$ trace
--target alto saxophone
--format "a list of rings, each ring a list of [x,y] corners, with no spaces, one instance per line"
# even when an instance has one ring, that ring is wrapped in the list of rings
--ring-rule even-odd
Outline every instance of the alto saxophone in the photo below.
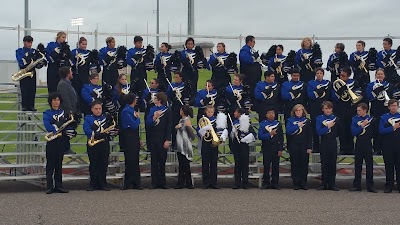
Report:
[[[106,141],[104,140],[106,139],[102,139],[96,140],[94,137],[94,132],[93,130],[91,138],[88,141],[88,146],[92,147],[99,143]],[[105,129],[101,129],[100,133],[108,133],[116,127],[116,123],[114,119],[113,118],[112,125]]]
[[[58,138],[62,136],[62,133],[65,128],[74,121],[74,118],[72,114],[70,116],[70,120],[69,120],[62,125],[57,131],[55,134],[52,132],[47,133],[44,138],[45,138],[46,142],[47,140],[48,142]]]
[[[45,56],[43,53],[39,52],[37,53],[39,53],[41,57],[35,61],[31,62],[26,68],[20,70],[16,73],[12,75],[12,80],[15,82],[22,80],[23,78],[30,77],[32,78],[34,73],[29,71],[34,68],[37,65],[44,60],[45,60]]]

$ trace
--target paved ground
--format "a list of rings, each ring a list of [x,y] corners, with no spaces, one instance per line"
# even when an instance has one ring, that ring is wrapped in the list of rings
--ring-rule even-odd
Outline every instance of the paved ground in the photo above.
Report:
[[[280,191],[272,190],[260,190],[256,188],[245,190],[230,190],[231,180],[220,181],[223,190],[203,190],[199,188],[192,190],[152,190],[146,189],[142,191],[133,190],[121,191],[116,188],[109,192],[100,191],[92,192],[85,192],[87,181],[67,182],[64,186],[72,191],[68,194],[61,194],[45,195],[43,189],[32,185],[20,182],[0,182],[0,224],[55,224],[59,225],[64,224],[146,224],[260,224],[400,224],[400,194],[396,192],[389,194],[384,194],[382,190],[382,182],[377,183],[377,187],[381,188],[378,194],[369,193],[365,191],[358,193],[351,193],[345,189],[351,185],[350,181],[339,182],[339,187],[343,188],[340,192],[311,190],[305,191],[295,191],[291,189],[290,179],[283,179],[281,183],[284,188]],[[315,188],[319,182],[312,181],[310,187]],[[144,186],[148,188],[148,180],[144,180]],[[170,185],[176,181],[169,180]]]

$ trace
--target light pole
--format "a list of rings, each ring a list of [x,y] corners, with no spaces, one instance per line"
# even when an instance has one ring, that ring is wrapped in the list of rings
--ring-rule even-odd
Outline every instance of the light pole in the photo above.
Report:
[[[71,21],[71,26],[77,26],[78,28],[78,42],[79,40],[79,27],[83,25],[83,18],[81,17],[79,18],[72,18]]]

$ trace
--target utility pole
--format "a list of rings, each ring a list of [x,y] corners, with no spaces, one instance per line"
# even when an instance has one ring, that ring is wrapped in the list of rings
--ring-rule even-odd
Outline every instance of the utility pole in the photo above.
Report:
[[[25,0],[24,19],[24,27],[27,28],[31,28],[31,21],[29,19],[29,7],[28,0]],[[25,36],[30,35],[31,35],[31,31],[29,31],[25,30],[24,33]]]
[[[188,35],[194,35],[194,0],[188,0],[188,31]]]
[[[157,0],[157,24],[156,31],[157,35],[160,33],[159,21],[160,13],[159,0]],[[156,45],[155,49],[158,50],[159,46],[159,37],[160,36],[156,36]]]

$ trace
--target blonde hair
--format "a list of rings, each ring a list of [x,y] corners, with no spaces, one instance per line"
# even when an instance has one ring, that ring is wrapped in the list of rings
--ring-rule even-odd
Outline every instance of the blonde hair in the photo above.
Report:
[[[311,45],[310,47],[311,49],[312,43],[312,39],[309,37],[305,37],[304,39],[303,37],[301,44],[301,48],[304,48],[305,47],[304,44],[306,41],[309,41]]]
[[[302,104],[296,104],[293,108],[291,112],[291,116],[294,117],[295,117],[295,111],[300,108],[301,108],[303,112],[302,115],[304,117],[306,117],[307,113],[308,114],[305,108]]]
[[[66,37],[67,34],[63,31],[61,31],[57,33],[56,37],[56,41],[60,38],[65,35]]]

